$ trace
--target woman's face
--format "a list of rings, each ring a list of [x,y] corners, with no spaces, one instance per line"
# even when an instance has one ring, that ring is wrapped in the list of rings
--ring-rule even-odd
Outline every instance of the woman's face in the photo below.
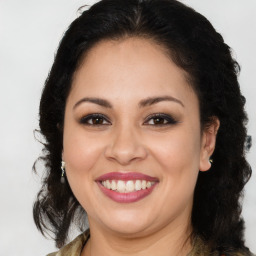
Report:
[[[165,228],[178,228],[183,225],[188,225],[193,202],[193,194],[199,170],[209,169],[209,145],[212,139],[208,133],[200,130],[199,109],[198,99],[191,87],[187,82],[185,73],[170,60],[159,46],[145,39],[131,38],[120,41],[105,41],[98,44],[91,50],[80,67],[75,74],[71,91],[66,104],[64,127],[64,143],[63,158],[66,163],[66,172],[68,181],[75,196],[87,213],[91,227],[96,227],[125,235],[135,235],[146,234]]]

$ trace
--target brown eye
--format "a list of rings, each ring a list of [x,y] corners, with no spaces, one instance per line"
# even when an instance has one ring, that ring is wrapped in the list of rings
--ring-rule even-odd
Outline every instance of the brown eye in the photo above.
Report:
[[[177,121],[171,116],[166,114],[160,113],[156,114],[154,114],[147,117],[146,121],[147,122],[143,123],[147,125],[158,126],[173,125],[177,123]]]
[[[97,117],[95,118],[91,118],[92,124],[96,125],[103,124],[104,120],[102,117]]]
[[[91,126],[96,125],[94,126],[101,125],[107,125],[112,124],[109,121],[104,115],[100,114],[92,114],[88,115],[84,117],[80,120],[80,123],[86,125],[93,125]]]
[[[157,125],[162,124],[163,124],[167,123],[167,119],[166,121],[165,119],[160,117],[155,117],[157,118],[152,118],[153,124]]]

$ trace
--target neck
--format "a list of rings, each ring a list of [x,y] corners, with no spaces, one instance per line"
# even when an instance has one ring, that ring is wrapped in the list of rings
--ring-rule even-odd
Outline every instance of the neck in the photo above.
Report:
[[[191,248],[191,242],[190,238],[191,230],[190,225],[183,225],[185,224],[167,226],[158,231],[154,232],[149,235],[139,235],[131,237],[124,236],[121,234],[116,234],[110,230],[98,229],[94,224],[96,223],[90,223],[90,238],[83,250],[81,256],[121,256],[146,256],[150,255],[167,256],[173,255],[178,256],[185,256],[190,252]]]

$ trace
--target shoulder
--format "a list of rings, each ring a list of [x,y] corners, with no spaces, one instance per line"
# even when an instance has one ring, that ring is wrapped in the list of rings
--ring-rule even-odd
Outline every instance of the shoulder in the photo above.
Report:
[[[86,231],[78,236],[72,241],[68,244],[63,247],[58,251],[53,253],[48,254],[47,256],[62,256],[66,255],[73,256],[80,256],[81,252],[83,248],[90,236],[90,233],[88,229],[87,231]]]

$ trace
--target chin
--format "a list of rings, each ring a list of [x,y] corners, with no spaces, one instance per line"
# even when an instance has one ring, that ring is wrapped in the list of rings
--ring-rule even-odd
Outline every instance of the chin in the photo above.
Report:
[[[147,233],[150,233],[148,227],[147,229],[147,225],[138,225],[138,223],[134,225],[126,224],[128,225],[111,225],[111,227],[109,227],[111,230],[113,232],[117,234],[118,234],[119,237],[134,238],[135,238],[147,235]]]
[[[127,212],[127,210],[115,214],[107,215],[105,220],[101,218],[101,221],[106,227],[114,232],[119,234],[119,236],[128,237],[136,235],[141,235],[147,232],[152,226],[153,221],[151,220],[147,217],[145,215],[141,216],[137,213],[136,212],[138,211],[132,212]]]

